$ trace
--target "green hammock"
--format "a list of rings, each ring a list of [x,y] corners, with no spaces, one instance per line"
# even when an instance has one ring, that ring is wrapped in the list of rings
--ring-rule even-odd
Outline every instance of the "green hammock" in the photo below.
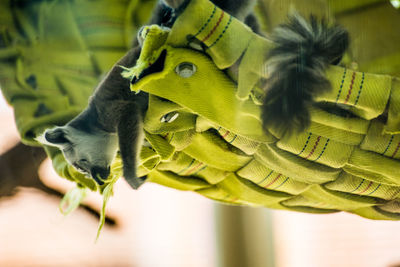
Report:
[[[311,108],[312,124],[304,133],[289,138],[280,136],[272,127],[266,134],[261,127],[259,105],[262,92],[257,87],[257,81],[267,75],[267,70],[263,68],[266,53],[271,45],[267,40],[255,34],[246,26],[228,14],[223,12],[207,0],[192,0],[169,33],[156,26],[150,26],[138,64],[127,72],[127,76],[138,74],[146,65],[155,61],[162,51],[167,51],[163,70],[144,77],[132,86],[132,90],[143,90],[150,94],[149,105],[144,124],[147,140],[152,147],[142,147],[140,173],[147,176],[149,181],[177,189],[194,191],[209,198],[228,203],[316,213],[346,211],[373,219],[400,220],[400,212],[397,202],[400,192],[400,80],[391,76],[354,71],[348,68],[333,66],[326,72],[334,90],[321,96],[316,100],[341,104],[358,117],[344,118],[317,108]],[[126,50],[135,27],[144,23],[145,18],[136,17],[137,5],[146,4],[151,10],[149,1],[120,1],[111,8],[103,1],[83,1],[79,5],[67,0],[37,3],[5,13],[0,11],[0,20],[7,22],[4,33],[12,42],[0,51],[0,83],[7,100],[14,106],[17,125],[24,142],[34,144],[34,136],[48,127],[65,123],[83,108],[100,74],[105,72]],[[77,182],[80,186],[108,192],[120,174],[121,164],[119,158],[114,162],[108,187],[97,188],[95,183],[77,172],[67,164],[59,150],[46,148],[56,170],[61,176]],[[190,49],[187,36],[194,36],[208,47],[206,54]],[[230,77],[222,70],[234,64],[241,57],[238,77]],[[377,119],[388,107],[388,121],[384,123]],[[13,28],[16,18],[25,31]]]

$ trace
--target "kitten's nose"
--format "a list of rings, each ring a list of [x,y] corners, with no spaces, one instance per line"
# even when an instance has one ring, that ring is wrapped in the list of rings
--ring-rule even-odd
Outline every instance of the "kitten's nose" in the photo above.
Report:
[[[91,169],[91,175],[94,180],[100,185],[103,185],[104,183],[104,182],[100,180],[104,180],[107,179],[110,174],[110,167],[104,168],[105,167],[95,166],[92,168]]]

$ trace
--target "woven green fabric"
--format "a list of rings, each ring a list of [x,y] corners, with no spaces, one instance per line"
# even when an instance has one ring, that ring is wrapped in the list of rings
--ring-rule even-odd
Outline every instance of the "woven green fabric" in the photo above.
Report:
[[[316,108],[311,108],[312,124],[304,133],[289,138],[280,136],[271,128],[268,135],[262,132],[257,100],[237,93],[242,89],[252,95],[252,88],[240,87],[240,72],[239,77],[239,87],[219,69],[229,66],[235,62],[238,53],[242,55],[242,63],[248,68],[246,57],[251,58],[264,54],[269,45],[267,40],[256,36],[245,26],[239,22],[225,22],[225,31],[208,44],[211,48],[207,51],[211,59],[199,52],[183,48],[175,48],[171,46],[183,46],[188,43],[182,36],[192,35],[204,28],[216,35],[215,25],[209,27],[211,14],[224,14],[205,0],[195,0],[188,7],[187,12],[196,9],[196,5],[209,6],[203,13],[202,22],[186,23],[185,13],[177,20],[165,45],[153,52],[145,51],[159,56],[161,48],[168,50],[163,71],[146,76],[132,86],[132,90],[144,90],[152,95],[145,121],[147,135],[163,136],[159,143],[169,143],[175,152],[171,158],[164,157],[148,174],[148,180],[182,190],[193,190],[207,197],[224,202],[308,212],[323,213],[343,210],[374,219],[400,219],[399,214],[381,209],[388,200],[396,199],[400,191],[399,160],[399,136],[386,133],[384,129],[389,127],[376,119],[382,114],[391,99],[388,109],[395,111],[400,104],[393,95],[399,90],[398,80],[391,76],[370,74],[333,66],[326,72],[334,89],[315,100],[339,104],[358,116],[351,118],[341,117]],[[213,44],[219,39],[223,43],[223,37],[240,31],[245,41],[256,37],[261,45],[253,45],[250,41],[247,47],[242,47],[243,43],[232,43],[227,50],[227,43],[219,49]],[[196,72],[190,77],[181,77],[176,70],[179,63],[190,62],[196,66]],[[160,118],[172,111],[183,115],[170,123],[161,122]],[[164,37],[157,39],[157,27],[152,27],[153,35],[144,42],[160,42]],[[258,79],[264,75],[261,65],[254,64],[252,68]],[[157,96],[174,102],[157,101]],[[175,136],[179,136],[179,141],[174,141]],[[142,58],[151,58],[150,54]]]
[[[391,5],[390,1],[376,1],[377,3],[372,5],[368,5],[369,1],[365,1],[364,6],[351,10],[349,10],[336,16],[338,22],[347,28],[351,36],[351,43],[349,49],[349,54],[351,55],[358,70],[380,74],[390,74],[399,77],[400,75],[400,44],[400,29],[395,26],[400,24],[400,12]],[[333,5],[333,2],[348,2],[346,1],[330,1]],[[382,42],[382,40],[391,40],[388,42]],[[375,23],[370,23],[372,21]]]
[[[371,5],[382,2],[389,2],[386,0],[354,0],[350,1],[342,0],[328,0],[328,5],[329,3],[330,8],[332,8],[335,13],[345,12],[349,12],[355,9],[357,9],[362,8],[366,6]]]
[[[341,104],[358,116],[348,119],[316,108],[311,108],[312,124],[303,134],[290,138],[279,136],[273,128],[266,133],[261,128],[259,105],[260,91],[256,86],[259,79],[268,76],[268,70],[264,64],[266,52],[272,46],[267,40],[255,34],[247,27],[206,0],[193,0],[176,22],[171,32],[166,33],[157,27],[150,27],[141,58],[141,63],[131,70],[136,74],[157,58],[162,48],[168,51],[163,71],[148,75],[135,84],[132,90],[142,90],[150,93],[149,107],[145,119],[146,138],[151,146],[142,148],[139,175],[148,175],[148,181],[183,190],[190,190],[221,202],[314,213],[330,213],[342,210],[373,219],[398,220],[400,216],[396,200],[400,192],[399,160],[400,156],[400,81],[390,76],[370,74],[332,66],[326,73],[333,86],[332,91],[321,96],[316,100]],[[11,0],[0,3],[1,37],[0,60],[0,82],[3,94],[14,107],[18,128],[25,143],[34,144],[33,137],[45,128],[63,124],[80,112],[101,75],[125,52],[137,27],[145,22],[154,1],[86,1],[37,1],[11,11]],[[46,148],[56,170],[61,175],[93,190],[98,189],[93,181],[80,174],[67,164],[59,151],[53,148]],[[175,67],[184,62],[193,63],[197,68],[193,76],[185,78],[178,75]],[[240,58],[239,77],[230,77],[220,70],[231,66]],[[206,54],[188,48],[193,37],[207,46]],[[179,117],[171,123],[161,123],[161,117],[172,112],[178,113]],[[120,176],[122,163],[117,158],[112,169],[113,177]],[[388,108],[388,120],[385,124],[377,119]],[[15,20],[22,30],[16,30]]]

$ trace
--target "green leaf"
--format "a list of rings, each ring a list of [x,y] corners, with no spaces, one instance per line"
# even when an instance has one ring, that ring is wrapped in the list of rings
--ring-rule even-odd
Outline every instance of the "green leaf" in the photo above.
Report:
[[[69,214],[77,208],[87,195],[87,189],[83,187],[79,186],[76,186],[76,187],[69,191],[65,195],[61,201],[59,205],[59,209],[60,211],[63,215],[67,215]]]

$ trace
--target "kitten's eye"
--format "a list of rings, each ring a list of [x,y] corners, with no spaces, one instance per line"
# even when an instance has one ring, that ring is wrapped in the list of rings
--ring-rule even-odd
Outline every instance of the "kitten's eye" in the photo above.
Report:
[[[84,159],[79,160],[79,163],[84,163],[82,164],[88,163],[88,160]]]

